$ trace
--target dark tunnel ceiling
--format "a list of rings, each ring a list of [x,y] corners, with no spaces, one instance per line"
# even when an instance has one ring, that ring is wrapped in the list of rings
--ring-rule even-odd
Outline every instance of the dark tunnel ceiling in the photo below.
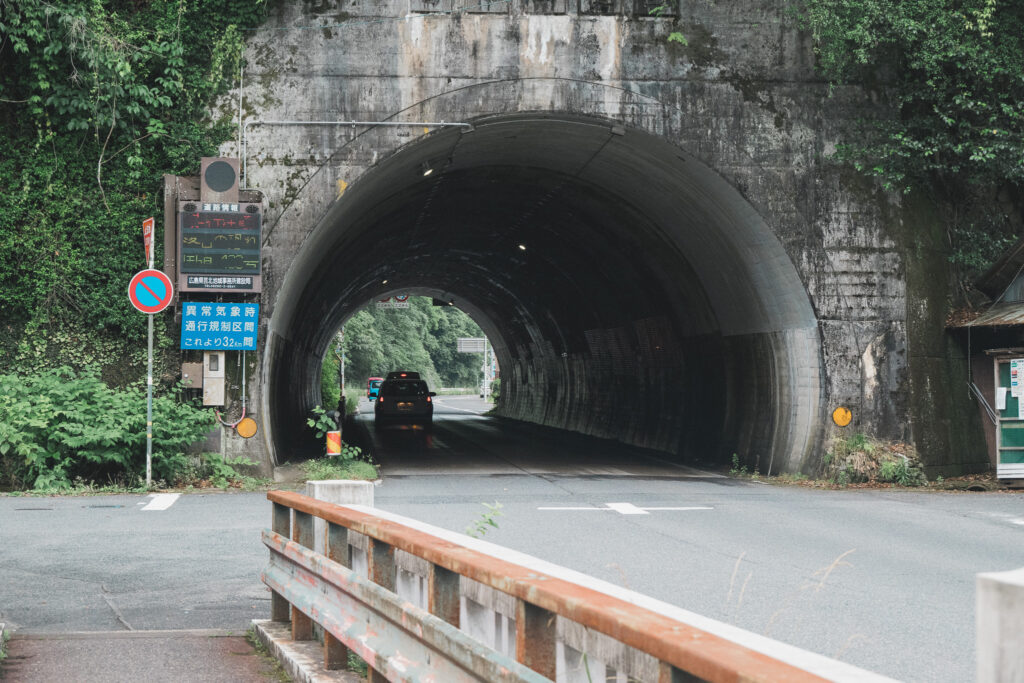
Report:
[[[770,334],[780,330],[814,328],[816,323],[803,287],[782,247],[747,202],[715,173],[657,137],[591,119],[573,120],[524,115],[477,122],[474,130],[444,129],[404,148],[366,173],[329,209],[296,258],[275,307],[271,332],[282,341],[270,358],[280,385],[319,386],[314,374],[335,330],[357,309],[381,295],[403,292],[450,296],[479,322],[494,343],[501,363],[538,353],[571,355],[587,352],[588,332],[621,328],[641,319],[668,318],[678,339]],[[424,163],[435,169],[424,177]],[[316,399],[307,395],[298,404]]]

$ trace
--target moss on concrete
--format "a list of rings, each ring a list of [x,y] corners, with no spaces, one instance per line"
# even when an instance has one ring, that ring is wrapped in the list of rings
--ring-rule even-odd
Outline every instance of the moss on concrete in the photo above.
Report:
[[[987,470],[989,462],[977,406],[970,400],[966,385],[968,375],[967,358],[945,328],[953,276],[944,224],[933,203],[920,194],[904,197],[903,210],[888,222],[898,235],[906,271],[907,324],[911,432],[928,474],[948,476]]]

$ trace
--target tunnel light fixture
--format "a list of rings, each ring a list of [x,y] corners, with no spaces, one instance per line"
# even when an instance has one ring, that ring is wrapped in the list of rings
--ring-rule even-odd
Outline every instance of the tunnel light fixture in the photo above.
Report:
[[[521,243],[517,245],[520,250],[525,251],[526,249],[526,245]]]
[[[427,161],[421,164],[421,171],[423,176],[426,177],[432,174],[434,170]]]
[[[382,285],[384,285],[388,284],[389,280],[387,279],[383,279],[381,282]]]
[[[451,298],[448,302],[447,306],[454,306],[454,300],[452,299]]]

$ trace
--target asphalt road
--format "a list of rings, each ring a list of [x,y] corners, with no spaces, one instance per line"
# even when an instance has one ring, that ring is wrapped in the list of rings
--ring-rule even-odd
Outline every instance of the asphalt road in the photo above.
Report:
[[[473,415],[488,406],[477,400],[439,397],[434,432],[398,427],[366,432],[385,474],[376,494],[378,507],[462,532],[486,511],[482,503],[502,503],[501,515],[486,539],[651,595],[696,612],[897,678],[910,681],[968,681],[974,678],[974,574],[1024,567],[1024,497],[1010,493],[915,493],[890,490],[825,491],[767,485],[671,465],[644,452],[529,425],[507,424]],[[24,498],[0,497],[0,619],[24,632],[47,632],[217,628],[245,630],[250,619],[269,615],[269,595],[257,579],[265,558],[258,531],[269,524],[270,508],[263,494],[185,494],[164,510],[145,510],[152,497]]]

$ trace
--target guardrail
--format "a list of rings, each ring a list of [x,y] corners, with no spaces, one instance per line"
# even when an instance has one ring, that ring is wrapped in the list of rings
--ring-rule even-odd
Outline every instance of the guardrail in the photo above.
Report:
[[[313,622],[322,625],[324,667],[330,669],[344,667],[350,650],[369,664],[369,681],[568,681],[566,672],[556,670],[566,658],[558,649],[556,624],[561,618],[608,637],[654,660],[652,683],[761,681],[888,680],[881,676],[751,634],[751,638],[789,652],[788,661],[650,609],[623,598],[520,564],[514,563],[424,531],[364,508],[334,505],[292,492],[270,491],[267,498],[273,502],[272,529],[263,531],[263,541],[270,551],[270,564],[261,576],[272,592],[271,620],[290,621],[293,640],[313,640]],[[507,635],[514,635],[514,646],[507,654],[483,644],[460,629],[460,581],[471,580],[511,597],[515,604]],[[396,551],[416,556],[425,568],[425,610],[395,593],[400,574]],[[322,554],[315,551],[314,517],[325,520]],[[365,535],[365,558],[357,557],[351,533]],[[815,673],[792,662],[803,657],[820,665]],[[610,680],[639,681],[633,674],[619,674]],[[351,568],[353,559],[358,559],[368,578]],[[584,657],[585,679],[592,678]],[[605,680],[603,667],[597,680]]]

